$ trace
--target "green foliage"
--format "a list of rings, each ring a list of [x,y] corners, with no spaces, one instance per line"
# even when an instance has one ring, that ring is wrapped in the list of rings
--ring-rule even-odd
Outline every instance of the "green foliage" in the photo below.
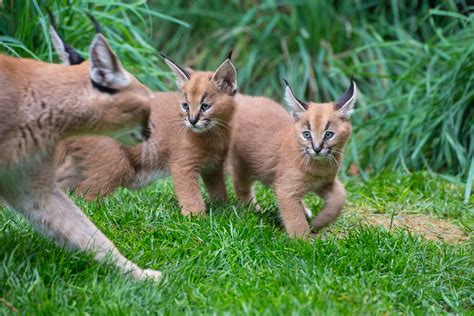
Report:
[[[160,48],[195,67],[211,69],[233,48],[239,75],[240,90],[250,94],[262,94],[280,101],[283,92],[282,77],[289,79],[298,95],[310,100],[323,101],[335,100],[349,86],[349,76],[355,73],[361,93],[358,109],[354,115],[355,134],[349,146],[346,163],[355,165],[364,173],[393,167],[409,171],[423,169],[468,178],[469,169],[474,177],[474,88],[474,33],[473,16],[466,15],[469,9],[465,3],[450,1],[431,7],[427,1],[358,2],[341,1],[336,4],[330,1],[267,1],[258,5],[253,1],[193,1],[162,1],[154,6],[190,24],[191,30],[175,25],[157,24],[154,40]]]
[[[466,200],[474,177],[474,106],[474,30],[472,8],[462,1],[445,1],[435,6],[426,1],[338,1],[241,1],[199,0],[191,2],[182,0],[140,1],[82,1],[8,0],[0,12],[0,49],[10,54],[37,58],[48,61],[54,60],[47,27],[46,6],[56,15],[65,40],[85,54],[93,35],[93,29],[84,12],[91,12],[102,24],[104,32],[128,68],[152,89],[174,89],[166,66],[157,58],[157,50],[164,52],[179,62],[200,69],[214,69],[230,50],[234,50],[234,59],[238,69],[240,91],[250,94],[262,94],[280,101],[283,92],[282,77],[289,79],[299,97],[317,101],[335,100],[349,84],[349,76],[355,73],[361,93],[358,108],[353,117],[355,133],[348,147],[346,166],[355,164],[364,175],[387,168],[399,168],[407,171],[425,169],[470,180],[467,187]]]
[[[417,173],[411,176],[400,176],[392,173],[373,178],[367,184],[352,180],[347,183],[350,203],[347,216],[342,216],[323,240],[301,241],[288,239],[279,220],[275,201],[269,189],[259,188],[258,198],[265,211],[257,214],[248,209],[238,207],[234,195],[225,206],[211,206],[207,218],[186,218],[180,215],[170,180],[162,181],[144,190],[133,192],[123,190],[100,202],[87,203],[78,198],[76,202],[125,255],[145,267],[158,269],[165,273],[161,284],[135,282],[124,277],[113,267],[95,263],[91,257],[77,252],[69,253],[58,248],[33,231],[27,222],[14,214],[0,210],[0,297],[15,307],[22,314],[192,314],[226,314],[276,315],[283,314],[312,315],[317,311],[324,315],[421,314],[464,314],[472,310],[472,294],[474,290],[472,244],[452,245],[424,240],[420,237],[397,231],[387,232],[379,228],[361,226],[351,221],[350,212],[411,213],[415,211],[473,224],[473,215],[462,202],[462,188],[442,180],[430,178],[426,173]],[[434,207],[450,206],[450,211],[444,214]],[[11,311],[0,301],[0,314]],[[314,205],[318,202],[312,197],[309,202]]]

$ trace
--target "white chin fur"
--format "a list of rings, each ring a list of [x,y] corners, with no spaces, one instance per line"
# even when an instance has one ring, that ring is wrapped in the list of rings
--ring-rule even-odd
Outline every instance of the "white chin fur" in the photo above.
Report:
[[[197,133],[201,133],[205,132],[209,130],[213,127],[213,124],[211,123],[206,126],[207,125],[202,124],[202,123],[195,126],[192,125],[188,122],[190,121],[185,121],[185,123],[186,127],[190,129],[194,132]]]

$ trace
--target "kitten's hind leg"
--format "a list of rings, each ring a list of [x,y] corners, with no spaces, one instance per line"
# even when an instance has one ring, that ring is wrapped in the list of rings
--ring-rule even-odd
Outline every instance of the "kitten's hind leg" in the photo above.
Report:
[[[227,200],[227,194],[223,166],[221,166],[211,172],[205,172],[201,175],[208,192],[210,200],[214,202],[216,201],[223,202]]]
[[[322,210],[317,214],[312,223],[314,230],[318,231],[332,222],[339,216],[341,210],[344,205],[346,200],[346,196],[344,188],[342,184],[336,179],[335,181],[327,186],[318,193],[324,200],[325,204]]]
[[[261,207],[258,205],[254,191],[253,181],[247,175],[244,168],[239,168],[238,163],[234,163],[232,170],[232,177],[234,189],[237,197],[242,204],[246,205],[250,205],[254,207],[257,212],[261,211]]]
[[[102,261],[110,258],[114,264],[118,267],[125,273],[130,273],[135,279],[144,279],[149,278],[158,280],[162,274],[158,271],[147,269],[143,270],[120,254],[120,253],[110,240],[93,224],[79,208],[75,206],[69,198],[65,196],[63,192],[56,188],[51,192],[33,192],[27,197],[20,199],[14,199],[14,201],[9,201],[12,206],[26,216],[37,229],[60,245],[70,248],[93,252],[97,260]]]

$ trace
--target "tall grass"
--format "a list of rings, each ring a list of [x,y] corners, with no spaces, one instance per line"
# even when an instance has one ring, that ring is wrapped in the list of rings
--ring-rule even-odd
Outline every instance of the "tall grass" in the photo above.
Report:
[[[444,1],[440,6],[424,1],[359,2],[341,1],[334,3],[326,1],[268,1],[258,4],[254,1],[234,1],[223,3],[219,1],[161,1],[151,8],[167,9],[167,13],[190,24],[191,30],[175,25],[162,25],[156,28],[154,40],[161,49],[165,49],[196,68],[215,68],[216,58],[223,58],[229,49],[234,49],[241,91],[253,94],[262,94],[281,100],[283,90],[280,78],[285,77],[291,81],[297,94],[310,100],[327,101],[336,99],[348,85],[350,74],[356,74],[361,92],[358,111],[354,114],[355,134],[349,146],[347,165],[355,164],[364,175],[387,168],[400,168],[407,171],[427,169],[467,180],[470,174],[467,195],[472,185],[474,145],[473,103],[474,93],[474,31],[472,9],[460,1]]]
[[[187,24],[170,16],[148,8],[145,1],[132,1],[128,2],[114,1],[78,1],[56,0],[52,1],[40,0],[13,0],[4,2],[3,7],[0,11],[0,50],[9,54],[24,57],[29,57],[44,60],[49,62],[58,61],[55,56],[49,34],[49,20],[47,9],[51,11],[55,17],[59,32],[67,42],[85,56],[95,33],[92,24],[85,13],[90,12],[100,22],[104,34],[127,68],[148,85],[157,89],[160,84],[155,78],[164,75],[157,65],[159,61],[156,49],[151,41],[152,28],[153,21],[159,20],[172,24],[179,24],[187,27]]]
[[[396,168],[408,171],[425,169],[467,181],[466,198],[470,193],[474,171],[474,121],[473,117],[474,91],[474,30],[472,9],[466,2],[450,0],[438,4],[430,1],[281,1],[241,1],[197,0],[192,2],[181,0],[139,1],[30,1],[6,1],[0,15],[0,49],[9,53],[54,61],[46,26],[45,7],[49,6],[61,21],[61,32],[69,43],[85,52],[94,32],[84,13],[89,10],[99,19],[107,36],[127,67],[151,88],[170,89],[175,87],[167,80],[168,70],[157,57],[156,50],[163,51],[181,63],[197,68],[213,70],[232,48],[239,75],[239,88],[243,93],[265,95],[280,101],[283,92],[281,76],[291,81],[297,94],[309,100],[324,101],[336,99],[348,85],[348,77],[355,73],[361,93],[357,111],[353,117],[355,133],[348,147],[347,166],[356,166],[363,176],[388,168]]]

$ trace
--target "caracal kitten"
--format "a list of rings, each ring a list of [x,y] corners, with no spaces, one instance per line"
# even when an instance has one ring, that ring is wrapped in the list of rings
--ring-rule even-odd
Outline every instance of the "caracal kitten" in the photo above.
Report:
[[[0,55],[0,197],[12,208],[24,215],[36,229],[59,244],[71,248],[93,252],[97,260],[104,260],[108,258],[125,273],[130,273],[136,278],[159,278],[160,272],[151,270],[143,270],[120,254],[113,244],[56,185],[54,158],[56,145],[64,138],[75,135],[111,135],[124,144],[135,145],[147,139],[150,133],[149,128],[150,102],[153,97],[150,91],[123,68],[104,37],[98,33],[93,41],[90,50],[90,61],[73,66],[55,65],[28,59],[14,58]]]
[[[56,175],[60,188],[72,190],[90,200],[110,194],[120,187],[135,189],[147,186],[158,177],[171,173],[177,197],[183,215],[197,214],[205,214],[205,204],[200,191],[199,178],[201,176],[207,188],[211,201],[226,200],[227,196],[224,178],[223,166],[229,146],[230,132],[229,124],[233,115],[234,107],[234,97],[237,88],[236,71],[229,57],[214,72],[192,71],[181,67],[163,55],[165,61],[174,73],[179,92],[156,92],[152,106],[151,119],[155,126],[154,132],[148,141],[133,148],[126,148],[115,141],[105,137],[97,137],[79,138],[65,143],[57,157],[59,167]]]
[[[253,182],[257,180],[274,189],[278,201],[283,222],[289,236],[305,238],[311,231],[304,212],[311,213],[302,200],[307,193],[314,192],[323,198],[325,202],[324,207],[313,220],[312,225],[316,231],[334,221],[339,214],[345,202],[345,191],[337,176],[338,170],[342,162],[344,146],[351,132],[350,116],[356,99],[357,89],[353,79],[350,87],[336,103],[306,103],[296,98],[287,82],[284,98],[293,111],[293,118],[282,106],[267,98],[238,95],[236,109],[233,121],[232,139],[229,154],[230,169],[236,194],[242,203],[252,203],[258,208],[252,189]]]

